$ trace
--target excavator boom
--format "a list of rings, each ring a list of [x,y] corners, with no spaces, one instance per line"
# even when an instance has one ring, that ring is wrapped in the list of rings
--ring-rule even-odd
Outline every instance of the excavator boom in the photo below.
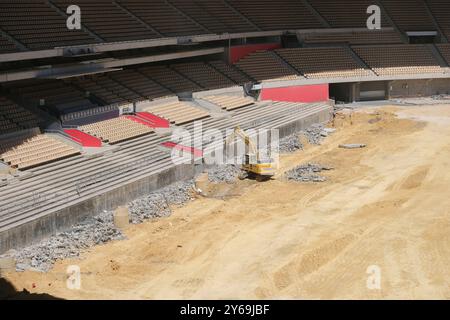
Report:
[[[226,145],[228,145],[235,140],[236,137],[240,138],[245,144],[248,148],[248,152],[245,157],[245,162],[242,166],[243,170],[247,171],[247,173],[262,177],[272,177],[275,173],[275,165],[272,159],[266,159],[263,161],[261,161],[260,153],[251,138],[237,126],[234,130],[232,134],[228,137],[226,141]],[[256,162],[251,160],[256,159]]]

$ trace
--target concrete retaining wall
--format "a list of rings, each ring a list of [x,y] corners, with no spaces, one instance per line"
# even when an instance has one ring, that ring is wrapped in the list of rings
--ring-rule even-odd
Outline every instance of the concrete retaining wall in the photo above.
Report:
[[[314,124],[321,123],[326,123],[332,120],[333,114],[333,108],[331,105],[328,110],[316,113],[304,118],[294,122],[292,122],[286,125],[279,127],[279,138],[282,138],[303,130],[309,127]]]
[[[393,81],[389,83],[389,92],[390,98],[396,98],[419,97],[426,97],[439,94],[450,94],[450,79],[429,79],[425,80],[399,80]]]

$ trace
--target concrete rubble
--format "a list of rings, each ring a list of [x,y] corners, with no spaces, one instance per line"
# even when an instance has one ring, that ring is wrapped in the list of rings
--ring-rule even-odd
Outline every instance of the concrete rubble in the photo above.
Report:
[[[303,150],[303,145],[300,138],[304,136],[309,144],[320,145],[324,138],[328,137],[328,136],[337,130],[333,128],[327,128],[322,124],[315,124],[310,127],[298,133],[293,134],[279,140],[279,149],[280,153],[291,153],[295,152],[299,150]]]
[[[438,94],[440,95],[435,95],[431,96],[432,99],[437,100],[443,100],[447,101],[450,100],[450,95],[446,94]]]
[[[396,104],[412,106],[434,105],[437,105],[447,103],[450,99],[450,95],[444,94],[440,94],[442,95],[435,95],[428,97],[418,97],[410,98],[396,99],[392,99],[391,101]]]
[[[329,128],[324,128],[326,127],[322,124],[314,124],[300,133],[302,134],[302,135],[306,137],[306,138],[310,144],[319,145],[320,145],[323,139],[328,136],[336,130]]]
[[[286,178],[291,181],[304,182],[322,182],[326,181],[326,178],[318,174],[319,173],[325,170],[332,170],[332,167],[326,166],[320,164],[308,163],[309,164],[301,165],[286,172]]]
[[[46,272],[50,270],[55,262],[60,259],[75,258],[79,256],[82,251],[99,244],[104,244],[111,241],[124,239],[123,234],[113,225],[113,212],[104,212],[101,214],[87,219],[83,222],[74,226],[71,230],[57,234],[34,245],[18,250],[13,250],[6,254],[15,258],[17,271],[32,270]]]
[[[192,199],[192,195],[194,182],[191,180],[186,182],[181,182],[174,184],[145,196],[137,199],[129,203],[128,206],[131,217],[131,222],[134,224],[138,224],[148,219],[163,217],[171,215],[170,205],[183,205]]]
[[[356,149],[365,148],[366,146],[366,144],[352,143],[354,144],[343,144],[339,145],[339,148],[348,149]]]
[[[125,239],[124,235],[114,224],[114,216],[112,211],[106,211],[96,216],[88,218],[81,223],[74,226],[68,231],[59,233],[34,245],[18,250],[11,250],[1,257],[13,257],[16,262],[16,271],[32,270],[41,272],[45,272],[49,271],[57,260],[69,258],[76,258],[80,256],[81,252],[94,246],[104,244],[112,241]],[[148,219],[166,216],[170,215],[170,205],[182,205],[192,199],[192,194],[193,180],[185,182],[180,182],[154,192],[144,197],[138,199],[128,204],[131,216],[131,222],[135,224],[140,223]]]
[[[291,153],[295,152],[299,150],[303,150],[303,144],[301,143],[299,134],[295,133],[297,134],[290,135],[282,139],[280,139],[279,144],[279,152],[282,153]]]
[[[238,178],[243,173],[239,166],[233,165],[222,165],[218,166],[215,166],[206,170],[208,175],[208,178],[209,182],[216,183],[234,183]]]

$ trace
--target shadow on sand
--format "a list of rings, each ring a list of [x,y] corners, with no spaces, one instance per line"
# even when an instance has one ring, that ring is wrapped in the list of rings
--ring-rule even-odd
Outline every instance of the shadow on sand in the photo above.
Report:
[[[29,292],[25,289],[22,291],[17,291],[11,283],[4,278],[0,277],[0,300],[61,300],[63,299],[52,296],[48,294],[34,294]]]

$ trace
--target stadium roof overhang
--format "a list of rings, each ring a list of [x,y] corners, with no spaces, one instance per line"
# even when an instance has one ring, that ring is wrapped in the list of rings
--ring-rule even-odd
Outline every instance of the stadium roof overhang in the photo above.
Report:
[[[0,62],[8,62],[47,58],[58,57],[71,57],[92,54],[99,54],[107,52],[158,47],[176,45],[182,45],[190,43],[196,43],[234,39],[282,35],[289,31],[269,31],[265,32],[256,32],[229,34],[217,34],[203,35],[183,37],[165,38],[142,40],[94,44],[75,46],[61,47],[57,47],[53,49],[0,54]]]
[[[197,50],[191,50],[182,52],[154,55],[147,55],[122,59],[117,59],[111,58],[85,61],[76,64],[52,66],[51,65],[27,70],[8,72],[0,74],[0,83],[5,82],[23,80],[36,78],[59,79],[74,77],[91,74],[116,71],[125,66],[147,63],[180,59],[185,58],[224,53],[224,47],[220,47],[218,48],[203,49]]]
[[[56,79],[60,80],[65,79],[90,75],[100,74],[117,71],[124,70],[121,68],[101,68],[97,70],[95,69],[84,71],[72,72],[60,73],[52,74],[48,76],[44,77],[39,77],[41,78],[52,79]]]
[[[107,52],[138,49],[176,45],[181,45],[217,41],[251,38],[280,36],[286,34],[311,33],[340,33],[356,31],[368,31],[364,28],[323,28],[319,29],[291,30],[266,31],[235,33],[212,34],[188,36],[184,37],[163,38],[131,41],[92,44],[86,45],[62,47],[57,47],[52,49],[33,51],[28,51],[4,54],[0,54],[0,62],[8,62],[59,57],[73,57],[99,54]],[[389,28],[383,29],[388,30]]]

